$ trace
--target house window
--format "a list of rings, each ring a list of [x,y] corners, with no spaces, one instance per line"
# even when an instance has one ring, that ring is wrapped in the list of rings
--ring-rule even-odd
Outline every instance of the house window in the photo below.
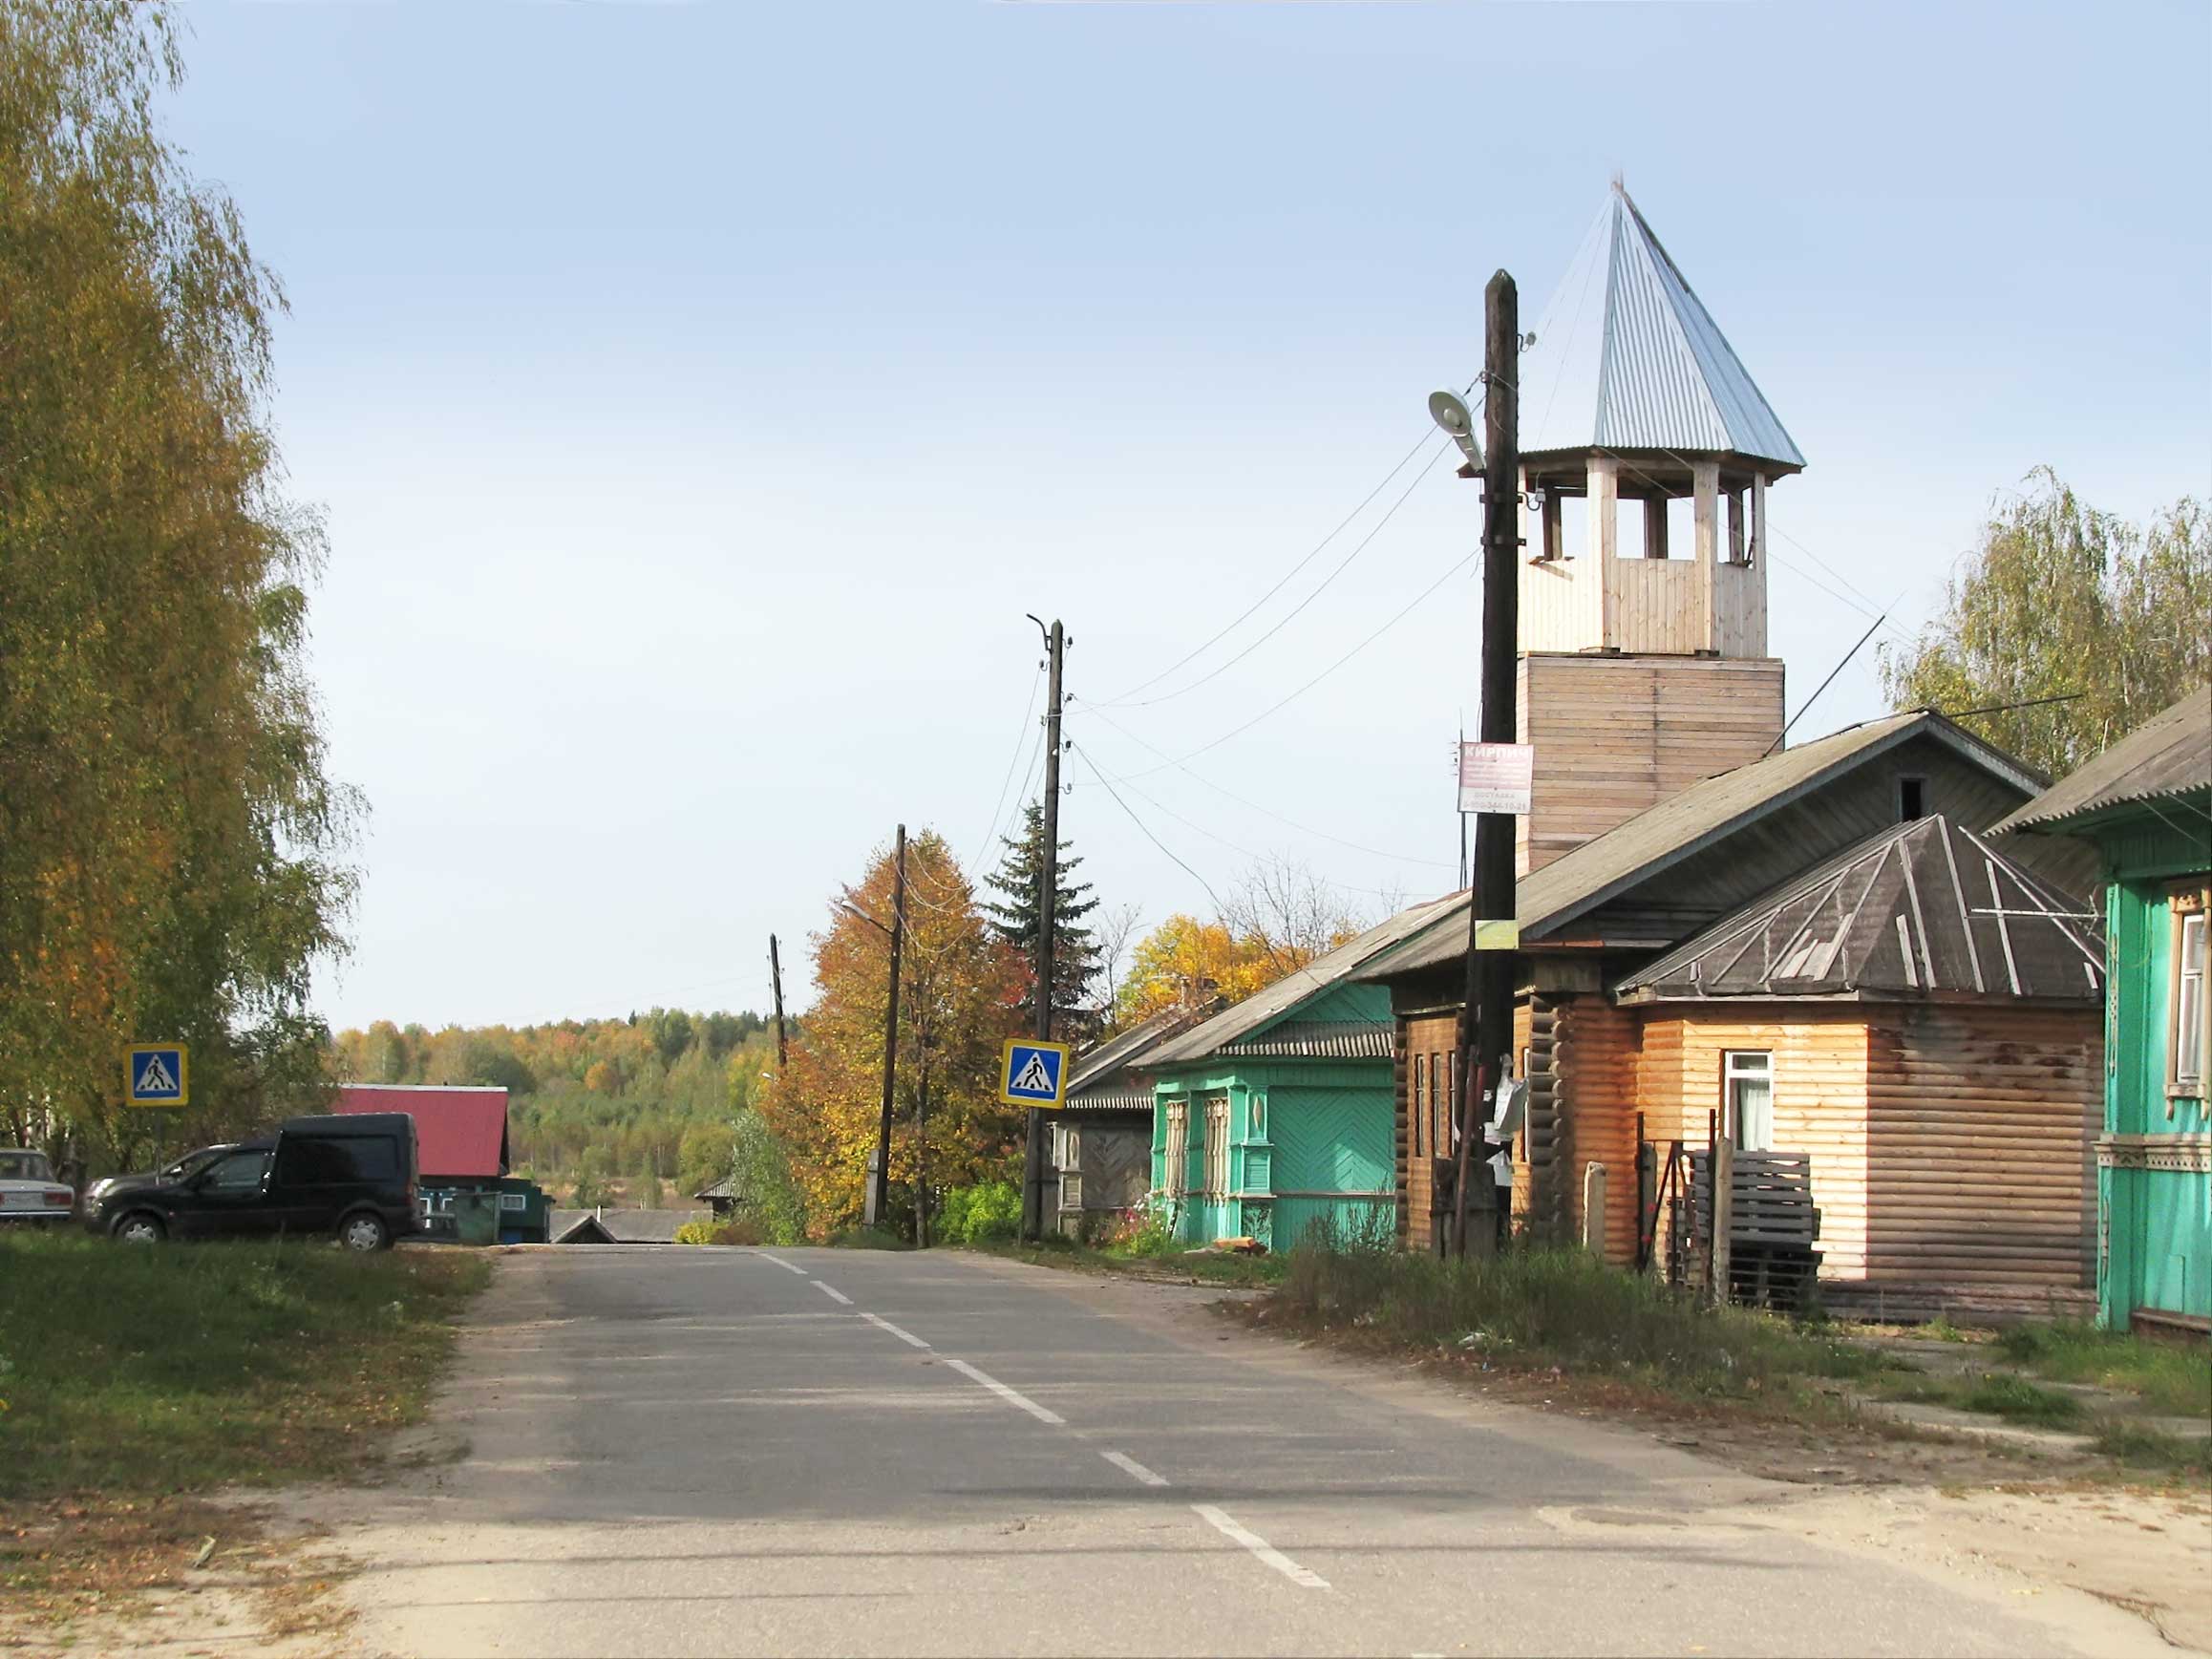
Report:
[[[1187,1103],[1180,1100],[1168,1103],[1165,1113],[1165,1134],[1163,1151],[1162,1190],[1170,1198],[1180,1198],[1186,1190],[1187,1175]]]
[[[1729,1132],[1737,1150],[1751,1152],[1771,1150],[1773,1118],[1772,1090],[1773,1063],[1771,1051],[1728,1051],[1724,1053],[1724,1102]]]
[[[1249,1138],[1253,1139],[1266,1138],[1266,1100],[1264,1095],[1255,1095],[1249,1097],[1248,1112]]]
[[[1897,780],[1897,819],[1900,823],[1916,821],[1925,816],[1925,778],[1919,776],[1900,776]]]
[[[1445,1154],[1456,1154],[1457,1136],[1456,1125],[1460,1078],[1459,1074],[1460,1055],[1456,1052],[1448,1056],[1438,1055],[1436,1069],[1445,1081],[1440,1099],[1435,1101],[1435,1145]]]
[[[2168,1003],[2168,1095],[2201,1098],[2204,1095],[2207,1050],[2212,1050],[2212,1005],[2207,998],[2207,892],[2202,886],[2173,891],[2169,896],[2172,968]]]
[[[1412,1126],[1412,1156],[1416,1159],[1427,1155],[1428,1148],[1424,1132],[1427,1109],[1428,1055],[1415,1055],[1414,1059],[1411,1084],[1412,1101],[1411,1120]]]
[[[1205,1104],[1203,1158],[1203,1190],[1209,1197],[1226,1196],[1229,1185],[1229,1103],[1226,1098],[1217,1098]]]

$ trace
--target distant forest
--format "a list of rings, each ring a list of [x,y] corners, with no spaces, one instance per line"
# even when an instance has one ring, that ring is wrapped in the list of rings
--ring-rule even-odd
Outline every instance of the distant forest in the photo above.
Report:
[[[678,1202],[730,1172],[733,1119],[752,1107],[776,1061],[773,1022],[755,1013],[656,1009],[623,1019],[569,1020],[541,1026],[427,1029],[383,1021],[340,1033],[334,1044],[338,1074],[350,1082],[497,1084],[509,1089],[511,1155],[517,1173],[538,1180],[561,1196],[659,1202],[661,1181],[676,1181]]]

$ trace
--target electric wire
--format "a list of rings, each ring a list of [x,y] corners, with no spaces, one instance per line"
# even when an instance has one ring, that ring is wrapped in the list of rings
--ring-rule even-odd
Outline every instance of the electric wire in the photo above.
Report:
[[[1174,759],[1164,751],[1114,719],[1096,705],[1083,701],[1081,711],[1095,715],[1120,734],[1159,758],[1170,763],[1195,780],[1238,804],[1274,819],[1294,830],[1347,848],[1397,862],[1426,865],[1441,868],[1456,867],[1451,861],[1414,857],[1368,846],[1294,820],[1266,806],[1236,793]]]
[[[1091,762],[1087,754],[1079,750],[1074,750],[1078,756],[1136,827],[1164,855],[1195,879],[1207,893],[1218,914],[1225,913],[1226,908],[1203,876],[1165,845],[1134,812],[1103,774]]]
[[[1333,529],[1235,619],[1173,664],[1137,685],[1105,701],[1117,707],[1183,668],[1248,619],[1334,541],[1398,475],[1432,439],[1433,434],[1425,428],[1421,437]]]
[[[1138,772],[1123,775],[1121,781],[1148,776],[1177,765],[1182,765],[1244,734],[1300,697],[1339,670],[1409,615],[1455,575],[1465,569],[1479,557],[1479,548],[1461,555],[1434,581],[1404,606],[1349,650],[1293,691],[1236,727],[1177,759]]]
[[[1016,766],[1020,763],[1024,749],[1024,736],[1030,730],[1036,704],[1037,691],[1043,682],[1046,670],[1045,663],[1040,661],[1025,702],[1024,712],[997,803],[994,807],[989,829],[970,867],[979,867],[981,859],[989,851],[991,841],[996,840]]]
[[[1408,485],[1362,539],[1302,600],[1239,652],[1192,682],[1151,698],[1132,702],[1125,696],[1108,705],[1114,707],[1149,708],[1198,690],[1247,658],[1285,627],[1334,583],[1381,533],[1421,482],[1433,474],[1436,461],[1451,441],[1448,436],[1438,436],[1435,448],[1425,458]]]

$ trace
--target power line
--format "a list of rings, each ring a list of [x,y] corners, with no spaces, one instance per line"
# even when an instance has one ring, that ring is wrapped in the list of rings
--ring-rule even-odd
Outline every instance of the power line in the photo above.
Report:
[[[1200,883],[1213,902],[1217,914],[1225,913],[1225,907],[1212,887],[1198,871],[1165,845],[1136,814],[1105,776],[1089,759],[1087,753],[1076,750],[1078,756],[1124,813],[1145,837],[1162,853]]]
[[[991,818],[989,830],[970,867],[980,866],[980,859],[989,852],[991,841],[997,839],[999,825],[1004,814],[1009,790],[1011,786],[1015,766],[1020,762],[1024,748],[1023,735],[1029,730],[1035,706],[1037,690],[1044,677],[1044,665],[1040,662],[1025,701],[1025,708],[999,798]]]
[[[1172,665],[1107,701],[1117,706],[1180,670],[1247,620],[1337,538],[1397,476],[1432,439],[1434,435],[1425,428],[1421,436],[1406,454],[1333,529],[1235,619]]]
[[[1186,774],[1190,777],[1237,804],[1273,819],[1290,828],[1347,848],[1397,862],[1429,865],[1440,868],[1454,866],[1447,861],[1413,857],[1368,846],[1296,821],[1263,804],[1237,794],[1167,755],[1166,752],[1114,720],[1098,706],[1085,702],[1082,709],[1105,721],[1118,733]]]
[[[1237,727],[1175,760],[1123,776],[1123,780],[1142,777],[1184,764],[1243,734],[1303,695],[1345,665],[1404,619],[1453,576],[1463,570],[1479,556],[1479,549],[1463,554],[1409,603],[1368,636],[1301,686]]]
[[[1193,691],[1220,676],[1257,650],[1319,597],[1376,538],[1414,491],[1434,471],[1435,461],[1451,440],[1441,436],[1412,480],[1371,529],[1333,569],[1290,610],[1234,656],[1189,684],[1140,702],[1130,703],[1125,696],[1108,706],[1151,707]]]

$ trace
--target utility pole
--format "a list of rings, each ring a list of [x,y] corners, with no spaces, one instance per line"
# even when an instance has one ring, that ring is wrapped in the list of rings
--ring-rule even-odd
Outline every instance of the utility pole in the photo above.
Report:
[[[900,975],[904,934],[906,875],[906,834],[903,822],[897,826],[894,904],[890,933],[889,973],[881,1112],[872,1177],[865,1209],[868,1223],[881,1225],[888,1223],[888,1163],[896,1071]]]
[[[1495,1253],[1495,1189],[1485,1160],[1477,1161],[1474,1149],[1487,1117],[1486,1108],[1511,1047],[1513,1009],[1512,952],[1478,950],[1479,922],[1516,915],[1515,819],[1511,814],[1477,814],[1469,910],[1466,1000],[1461,1021],[1454,1243],[1458,1255]],[[1486,287],[1483,577],[1478,741],[1510,745],[1517,741],[1516,670],[1520,550],[1517,405],[1520,346],[1516,284],[1500,269]],[[1485,1188],[1483,1203],[1470,1206],[1471,1170],[1478,1170]],[[1479,1210],[1471,1239],[1470,1207]]]
[[[1042,807],[1043,846],[1039,884],[1034,1036],[1048,1041],[1052,1036],[1052,1010],[1054,983],[1059,786],[1065,638],[1062,623],[1055,619],[1045,633],[1049,655],[1044,788]],[[1042,1240],[1044,1183],[1044,1116],[1033,1106],[1028,1112],[1026,1128],[1023,1237],[1032,1242]]]
[[[777,1072],[779,1081],[787,1062],[785,1017],[780,974],[777,938],[772,933],[769,940],[769,953],[771,962],[777,1058]]]

